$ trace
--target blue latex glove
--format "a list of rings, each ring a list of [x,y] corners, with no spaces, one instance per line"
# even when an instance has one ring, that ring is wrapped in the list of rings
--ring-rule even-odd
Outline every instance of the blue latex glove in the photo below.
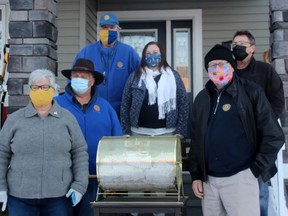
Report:
[[[2,206],[2,212],[4,212],[6,208],[8,196],[7,198],[7,192],[5,191],[0,191],[0,202],[3,203]]]
[[[67,198],[71,196],[71,200],[72,200],[73,207],[77,205],[80,201],[81,200],[83,195],[77,191],[71,188],[67,193],[66,196]]]

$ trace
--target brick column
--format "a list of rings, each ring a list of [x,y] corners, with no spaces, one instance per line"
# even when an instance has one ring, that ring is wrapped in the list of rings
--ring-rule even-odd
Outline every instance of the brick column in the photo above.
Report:
[[[279,74],[283,82],[284,87],[285,101],[285,111],[281,118],[282,125],[286,136],[286,141],[288,137],[288,0],[270,0],[270,31],[271,35],[270,39],[272,59],[272,64],[276,70]]]
[[[28,79],[31,72],[36,69],[43,68],[49,69],[56,73],[57,71],[57,45],[56,47],[57,35],[56,21],[57,11],[57,0],[10,0],[10,5],[11,13],[10,11],[9,30],[10,38],[8,42],[10,46],[10,53],[7,71],[9,72],[8,86],[9,96],[9,108],[8,112],[10,113],[26,105],[29,99],[28,93],[29,93]]]

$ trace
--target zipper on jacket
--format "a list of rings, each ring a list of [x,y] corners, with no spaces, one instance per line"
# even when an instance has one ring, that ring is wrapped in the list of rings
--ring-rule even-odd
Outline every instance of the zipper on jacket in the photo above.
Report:
[[[219,91],[218,94],[217,101],[215,109],[213,114],[216,114],[216,110],[217,111],[220,99],[221,96],[223,91],[221,91],[219,95]]]
[[[44,158],[45,150],[45,134],[46,120],[44,117],[42,120],[41,118],[42,129],[42,133],[43,135],[42,140],[43,138],[42,143],[42,149],[41,153],[42,163],[41,175],[40,173],[41,177],[41,181],[40,185],[41,189],[41,193],[40,191],[41,195],[39,196],[43,197],[44,193],[43,195],[43,184],[44,172],[44,168],[45,156]]]

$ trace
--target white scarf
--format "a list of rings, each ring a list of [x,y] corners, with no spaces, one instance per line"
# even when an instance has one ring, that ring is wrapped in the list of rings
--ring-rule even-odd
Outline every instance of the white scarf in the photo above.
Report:
[[[165,119],[165,114],[171,111],[176,109],[176,83],[174,75],[171,69],[168,66],[165,71],[164,68],[160,68],[161,73],[158,71],[153,71],[145,66],[144,71],[142,69],[142,72],[138,85],[140,87],[143,81],[148,91],[148,105],[152,105],[156,103],[156,98],[158,98],[157,103],[158,101],[158,108],[159,114],[158,119]],[[154,79],[155,76],[159,75],[160,73],[161,75],[160,79],[158,83],[158,89],[156,83]]]

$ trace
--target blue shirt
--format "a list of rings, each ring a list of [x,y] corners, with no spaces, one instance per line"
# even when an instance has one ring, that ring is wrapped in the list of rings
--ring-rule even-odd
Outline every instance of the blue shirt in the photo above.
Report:
[[[56,97],[55,98],[59,105],[68,110],[75,116],[79,124],[88,146],[89,162],[89,170],[90,174],[96,174],[96,159],[98,144],[99,140],[104,136],[123,136],[122,130],[116,112],[108,102],[95,94],[94,93],[89,103],[85,106],[85,110],[82,110],[82,107],[75,100],[71,89],[70,84],[67,85],[65,93]],[[94,92],[97,90],[95,88]]]

